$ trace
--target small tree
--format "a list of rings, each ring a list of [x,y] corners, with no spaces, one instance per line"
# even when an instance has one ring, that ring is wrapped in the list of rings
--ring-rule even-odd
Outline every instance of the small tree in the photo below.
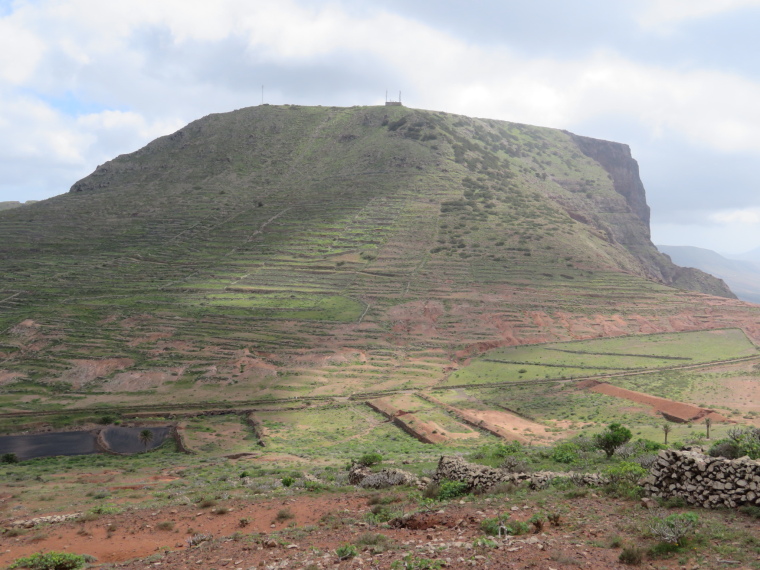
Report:
[[[153,441],[154,437],[153,432],[149,429],[143,429],[138,436],[139,441],[145,446],[145,451],[147,452],[149,444]]]
[[[712,422],[712,418],[707,417],[706,419],[705,417],[706,435],[706,439],[709,440],[710,438],[710,430]]]
[[[668,441],[668,435],[671,431],[671,427],[670,424],[666,423],[662,426],[662,428],[664,435],[664,444],[667,445]]]
[[[608,458],[612,457],[616,448],[630,440],[632,436],[631,431],[618,423],[613,423],[608,426],[606,430],[594,437],[595,446],[599,449],[603,450]]]
[[[7,464],[12,464],[20,462],[16,453],[11,452],[9,453],[5,453],[0,456],[0,463]]]

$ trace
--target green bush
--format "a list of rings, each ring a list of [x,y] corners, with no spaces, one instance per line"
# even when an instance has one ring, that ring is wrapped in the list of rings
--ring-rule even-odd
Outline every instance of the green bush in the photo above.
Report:
[[[684,546],[686,540],[695,530],[699,523],[699,519],[698,515],[692,512],[677,513],[664,516],[658,513],[652,516],[648,522],[648,527],[652,536],[664,543],[679,546]]]
[[[667,446],[654,441],[642,438],[638,438],[635,442],[637,446],[642,452],[649,453],[653,453],[663,449],[667,449]]]
[[[358,463],[364,466],[368,467],[382,462],[382,455],[378,453],[374,452],[369,452],[371,453],[366,453],[359,458]]]
[[[341,546],[336,549],[336,554],[340,560],[346,560],[352,558],[356,556],[358,551],[355,545],[350,544],[346,544]]]
[[[595,446],[599,449],[603,450],[608,458],[612,457],[616,448],[630,440],[632,436],[631,431],[618,423],[613,423],[608,426],[606,430],[594,437]]]
[[[62,552],[51,551],[44,553],[37,553],[27,557],[19,558],[11,564],[10,569],[21,568],[28,568],[34,570],[75,570],[84,567],[87,561],[85,556]]]
[[[609,479],[611,484],[616,485],[625,484],[636,485],[641,478],[647,475],[648,471],[637,463],[623,461],[607,468],[603,471],[603,475]]]
[[[444,561],[437,559],[430,559],[417,556],[412,554],[408,554],[401,560],[397,560],[392,563],[391,568],[393,570],[436,570],[442,568],[444,564]]]
[[[5,453],[0,456],[0,463],[5,464],[14,464],[19,462],[18,456],[14,453]]]
[[[464,482],[458,481],[444,480],[439,483],[438,500],[442,501],[447,500],[451,500],[467,494],[468,492],[468,484]]]
[[[516,536],[529,533],[530,529],[529,525],[525,522],[521,521],[514,521],[506,525],[508,535]]]
[[[751,517],[756,519],[760,519],[760,507],[751,505],[746,505],[739,508],[740,512],[741,512]]]
[[[284,487],[290,487],[295,481],[296,480],[292,477],[288,476],[281,478],[281,482]]]
[[[760,459],[760,428],[749,427],[747,428],[735,428],[729,431],[728,438],[717,441],[709,451],[710,455],[716,457],[725,457],[729,459],[733,459],[747,455],[752,459]]]
[[[499,536],[502,532],[506,532],[506,527],[505,523],[509,520],[510,514],[504,514],[497,517],[484,519],[480,524],[480,528],[486,535],[495,536]]]
[[[552,451],[551,457],[553,461],[565,464],[571,464],[577,462],[580,458],[579,453],[581,452],[581,448],[577,444],[570,442],[564,442],[555,446]]]

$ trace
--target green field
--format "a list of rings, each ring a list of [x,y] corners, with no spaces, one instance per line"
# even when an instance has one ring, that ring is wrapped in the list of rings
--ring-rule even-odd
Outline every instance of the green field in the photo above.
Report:
[[[465,367],[452,373],[441,386],[466,385],[515,381],[576,378],[641,370],[667,369],[754,356],[758,356],[758,350],[739,328],[706,331],[644,335],[583,341],[502,348],[491,351],[475,359]]]

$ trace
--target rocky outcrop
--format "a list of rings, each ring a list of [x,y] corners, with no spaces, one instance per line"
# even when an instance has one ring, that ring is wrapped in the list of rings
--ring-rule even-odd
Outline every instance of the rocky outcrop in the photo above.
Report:
[[[348,479],[349,483],[364,488],[381,489],[399,485],[420,486],[420,480],[413,474],[403,470],[392,468],[387,468],[377,472],[373,472],[368,468],[359,464],[354,464],[349,472]]]
[[[615,191],[624,198],[626,207],[622,210],[614,203],[597,204],[598,212],[589,212],[585,223],[595,220],[594,224],[614,241],[622,245],[641,262],[648,276],[671,286],[734,299],[737,298],[723,280],[696,269],[680,267],[672,263],[669,257],[659,252],[651,242],[650,225],[650,209],[647,203],[645,190],[640,178],[638,163],[632,156],[628,145],[567,133],[583,154],[600,164],[610,176]],[[570,216],[577,220],[583,215],[573,211]]]
[[[449,480],[465,482],[470,489],[480,488],[489,489],[500,483],[510,483],[517,484],[526,483],[532,488],[543,488],[549,485],[554,479],[572,479],[575,483],[580,485],[595,486],[602,485],[608,482],[606,478],[594,473],[552,472],[544,471],[529,473],[514,473],[499,469],[469,463],[460,457],[442,456],[439,461],[433,480],[437,482],[444,480]]]
[[[752,460],[746,457],[734,460],[711,457],[696,451],[663,450],[659,452],[657,461],[643,482],[644,489],[652,496],[663,498],[679,497],[689,504],[701,506],[706,508],[727,507],[732,508],[743,505],[753,505],[760,506],[760,461]]]

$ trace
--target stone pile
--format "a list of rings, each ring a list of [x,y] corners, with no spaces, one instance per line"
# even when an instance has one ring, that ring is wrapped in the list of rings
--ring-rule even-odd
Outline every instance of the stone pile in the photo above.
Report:
[[[399,485],[420,486],[420,480],[413,474],[399,469],[391,468],[387,468],[377,472],[373,472],[368,468],[359,464],[354,464],[349,472],[348,479],[350,484],[359,486],[365,488],[370,488],[379,489]]]
[[[760,506],[760,461],[752,460],[746,457],[734,460],[710,457],[695,451],[664,450],[659,452],[657,461],[650,470],[650,474],[642,482],[644,488],[651,496],[665,498],[680,497],[687,503],[707,508],[722,507],[736,507],[742,505],[753,505]]]
[[[443,480],[461,481],[467,483],[470,489],[478,488],[487,489],[501,483],[511,483],[518,484],[527,482],[531,488],[543,488],[549,485],[552,480],[564,478],[573,480],[577,485],[596,486],[607,484],[608,480],[599,474],[591,473],[557,472],[542,471],[529,473],[514,473],[499,469],[469,463],[459,457],[443,456],[439,461],[433,480],[439,482]]]
[[[12,521],[9,525],[10,527],[21,528],[32,528],[39,525],[64,522],[77,519],[83,514],[81,513],[72,513],[74,514],[62,515],[56,515],[44,516],[26,520],[20,520]]]

